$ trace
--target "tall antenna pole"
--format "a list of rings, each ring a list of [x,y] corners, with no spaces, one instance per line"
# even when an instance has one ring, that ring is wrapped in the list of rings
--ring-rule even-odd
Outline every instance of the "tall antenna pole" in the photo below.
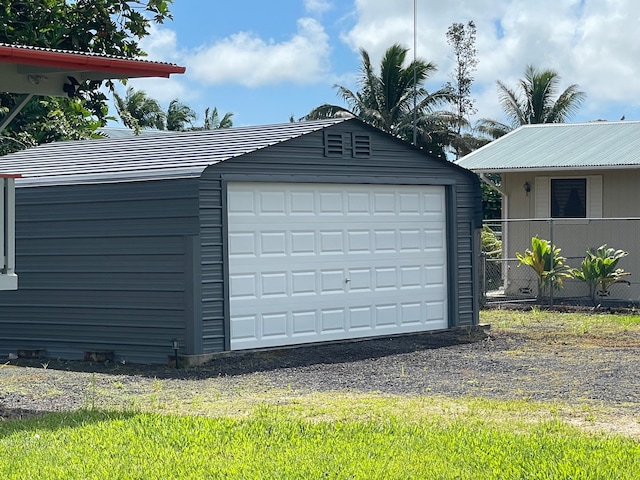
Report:
[[[414,0],[414,9],[413,14],[414,18],[413,33],[413,58],[414,62],[413,75],[413,87],[414,91],[413,100],[413,145],[416,146],[417,144],[417,70],[416,72],[417,64],[416,65],[417,57],[417,0]]]

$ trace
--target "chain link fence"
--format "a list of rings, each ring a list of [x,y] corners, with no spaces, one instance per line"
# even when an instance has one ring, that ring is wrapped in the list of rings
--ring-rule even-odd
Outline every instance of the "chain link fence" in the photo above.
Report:
[[[481,290],[484,303],[511,302],[531,302],[542,301],[538,289],[538,276],[532,268],[519,262],[515,253],[525,254],[526,249],[531,249],[531,239],[536,236],[541,239],[548,240],[560,250],[559,254],[566,259],[564,263],[573,268],[579,268],[589,248],[596,249],[605,244],[611,248],[623,250],[629,254],[619,261],[618,267],[631,274],[604,291],[596,290],[593,300],[587,283],[573,278],[563,279],[563,287],[547,292],[545,303],[569,303],[581,305],[602,304],[615,304],[640,305],[640,218],[568,219],[522,219],[485,221],[482,236],[483,250],[481,260]]]

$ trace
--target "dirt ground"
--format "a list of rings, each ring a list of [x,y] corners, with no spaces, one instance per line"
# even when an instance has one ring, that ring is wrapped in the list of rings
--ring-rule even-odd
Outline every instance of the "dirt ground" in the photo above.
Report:
[[[640,333],[630,333],[623,338],[592,338],[583,331],[573,335],[559,334],[553,326],[539,324],[506,329],[483,327],[471,332],[463,330],[445,334],[422,334],[220,356],[205,366],[185,369],[153,366],[93,364],[44,360],[27,362],[14,360],[0,363],[0,418],[19,417],[53,411],[64,411],[90,407],[106,408],[135,406],[138,399],[158,395],[191,405],[212,395],[243,397],[258,391],[281,391],[293,395],[332,391],[376,393],[388,395],[415,396],[476,397],[509,400],[516,399],[581,407],[581,411],[594,412],[591,422],[597,427],[640,437]]]

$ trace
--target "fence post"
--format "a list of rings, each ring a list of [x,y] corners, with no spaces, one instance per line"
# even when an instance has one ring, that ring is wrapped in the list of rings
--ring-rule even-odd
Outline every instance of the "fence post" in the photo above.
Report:
[[[481,257],[481,269],[482,271],[481,276],[482,304],[486,304],[487,284],[487,278],[486,280],[487,273],[486,256],[486,252],[481,251],[480,255]]]

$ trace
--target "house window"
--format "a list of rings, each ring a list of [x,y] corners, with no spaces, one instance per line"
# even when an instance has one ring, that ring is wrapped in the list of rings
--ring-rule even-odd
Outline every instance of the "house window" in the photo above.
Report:
[[[565,218],[569,219],[576,218],[603,218],[603,184],[602,175],[587,175],[582,177],[563,177],[535,176],[534,189],[535,209],[534,214],[535,218]]]
[[[587,178],[572,178],[570,179],[551,179],[551,218],[587,218]]]

